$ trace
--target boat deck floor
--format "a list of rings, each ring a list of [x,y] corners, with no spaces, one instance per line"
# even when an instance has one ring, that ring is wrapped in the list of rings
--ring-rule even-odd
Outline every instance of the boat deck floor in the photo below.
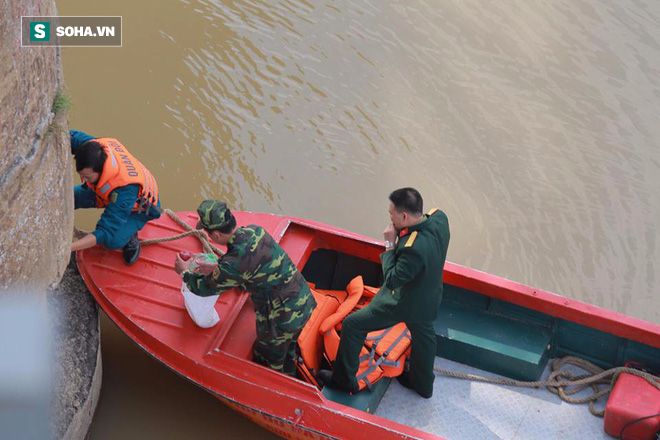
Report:
[[[541,389],[509,387],[453,378],[437,375],[434,385],[434,396],[430,399],[422,399],[414,391],[404,388],[395,380],[389,387],[375,413],[380,416],[401,423],[453,440],[478,440],[558,439],[564,440],[611,439],[603,430],[603,419],[589,413],[588,404],[572,404],[565,402],[545,388]],[[475,374],[488,377],[502,377],[497,375],[441,358],[436,358],[436,367],[452,371]],[[571,397],[582,397],[591,393],[590,388]],[[546,378],[551,370],[548,364],[541,378]],[[599,402],[595,407],[601,410],[604,403]],[[584,373],[579,369],[572,367],[575,373]]]

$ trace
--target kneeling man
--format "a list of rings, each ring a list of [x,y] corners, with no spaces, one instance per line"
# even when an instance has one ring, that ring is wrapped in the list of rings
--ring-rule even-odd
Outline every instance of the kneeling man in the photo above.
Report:
[[[227,247],[227,253],[219,259],[216,267],[207,275],[188,271],[189,261],[185,261],[179,253],[176,257],[174,270],[181,275],[189,290],[196,295],[203,297],[217,295],[226,290],[237,287],[246,290],[250,295],[255,308],[257,337],[253,352],[253,361],[295,377],[296,340],[316,306],[316,302],[306,281],[286,253],[262,227],[255,225],[237,227],[236,219],[223,201],[207,200],[201,203],[197,211],[200,219],[197,227],[206,231],[212,240]]]

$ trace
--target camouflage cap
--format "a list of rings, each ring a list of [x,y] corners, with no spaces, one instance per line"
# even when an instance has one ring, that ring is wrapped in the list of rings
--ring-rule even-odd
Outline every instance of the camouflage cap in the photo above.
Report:
[[[229,210],[224,202],[215,200],[204,200],[199,206],[197,210],[200,219],[197,225],[197,229],[201,229],[201,228],[213,230],[221,228],[230,223],[233,217],[230,210]]]

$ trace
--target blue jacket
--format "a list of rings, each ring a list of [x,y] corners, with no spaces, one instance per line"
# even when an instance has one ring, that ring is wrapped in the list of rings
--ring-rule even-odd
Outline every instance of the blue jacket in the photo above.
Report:
[[[105,246],[111,241],[116,233],[122,228],[129,216],[135,217],[139,220],[146,222],[160,217],[160,213],[155,210],[151,210],[149,214],[132,212],[132,209],[138,197],[139,189],[139,185],[129,185],[117,188],[113,191],[117,196],[116,201],[107,205],[99,220],[93,233],[97,239],[97,243]],[[74,155],[77,148],[87,142],[97,138],[80,131],[70,130],[71,146],[71,151]],[[83,185],[87,190],[92,191],[84,183]],[[160,199],[157,204],[160,206]]]

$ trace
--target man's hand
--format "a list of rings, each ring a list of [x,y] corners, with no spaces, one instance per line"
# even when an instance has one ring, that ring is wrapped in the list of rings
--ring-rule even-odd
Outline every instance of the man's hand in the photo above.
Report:
[[[174,268],[175,272],[180,275],[185,271],[188,270],[189,264],[190,266],[190,261],[185,261],[178,252],[175,257]]]
[[[91,232],[84,231],[79,229],[74,226],[73,229],[73,240],[79,240],[83,238]]]
[[[82,238],[72,243],[70,248],[71,252],[74,252],[90,248],[97,244],[96,236],[92,234],[88,234]]]
[[[199,273],[203,275],[208,275],[214,272],[215,270],[218,266],[216,263],[206,262],[199,262],[195,270],[196,273]]]
[[[397,237],[397,232],[393,224],[391,223],[390,223],[383,232],[383,236],[385,241],[388,241],[394,243]]]

